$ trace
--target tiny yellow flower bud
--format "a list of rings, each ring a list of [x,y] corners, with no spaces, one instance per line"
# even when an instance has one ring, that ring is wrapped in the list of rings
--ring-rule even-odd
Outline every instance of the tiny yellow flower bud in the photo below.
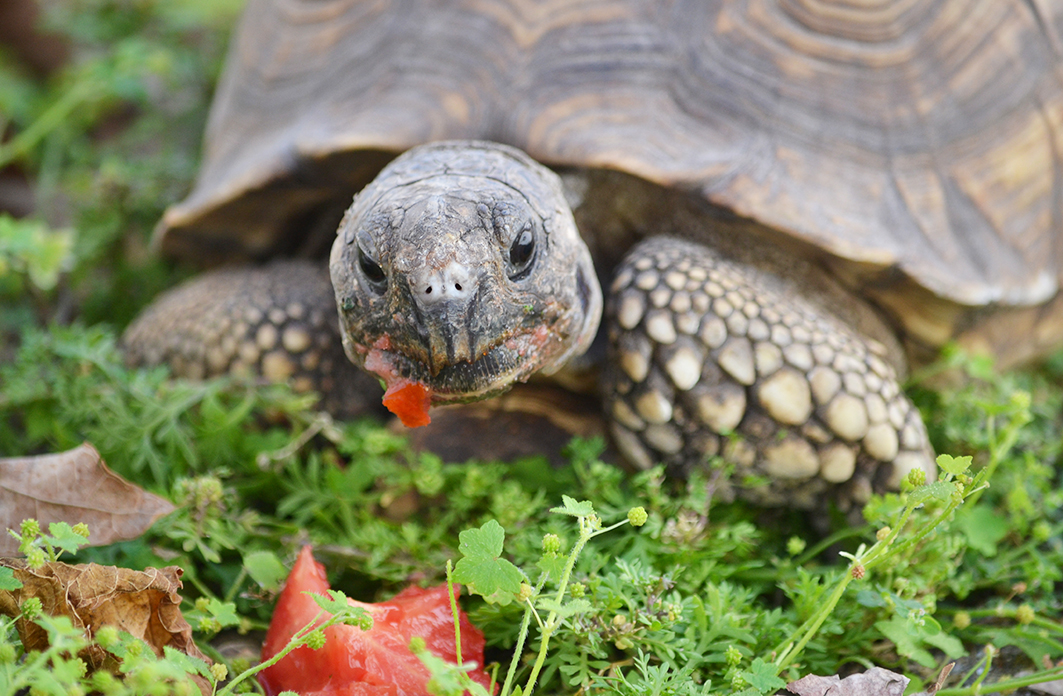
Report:
[[[908,479],[908,483],[914,487],[919,487],[926,483],[926,474],[924,470],[920,468],[916,468],[909,471],[907,478]]]
[[[640,527],[644,525],[648,519],[648,515],[643,506],[638,506],[630,509],[628,513],[628,520],[631,525],[635,527]]]
[[[542,547],[545,552],[555,554],[561,552],[561,540],[556,534],[548,533],[543,536],[542,543]]]
[[[787,552],[792,556],[796,556],[800,554],[805,550],[807,543],[804,539],[796,536],[791,536],[787,542]]]
[[[42,613],[43,609],[41,600],[37,597],[29,597],[23,601],[20,608],[24,617],[30,620],[33,620],[39,617]]]
[[[39,547],[34,547],[26,551],[26,560],[30,568],[35,569],[40,569],[47,561],[47,556],[43,549]]]
[[[20,531],[21,535],[24,539],[29,538],[34,538],[40,535],[40,529],[38,521],[35,519],[29,518],[22,521],[20,527]]]
[[[210,666],[210,671],[216,682],[224,681],[228,675],[228,671],[227,666],[223,663],[215,663]]]
[[[314,650],[318,650],[325,646],[326,641],[326,637],[323,631],[319,629],[312,632],[306,637],[306,645]]]

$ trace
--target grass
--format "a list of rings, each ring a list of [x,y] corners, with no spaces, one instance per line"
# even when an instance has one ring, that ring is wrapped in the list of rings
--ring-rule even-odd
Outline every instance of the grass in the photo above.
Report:
[[[1063,649],[1060,582],[1063,565],[1063,486],[1058,469],[1063,358],[1054,357],[1037,371],[1002,374],[950,350],[937,367],[966,374],[961,386],[931,387],[929,378],[909,385],[942,459],[944,482],[873,499],[861,527],[839,526],[824,538],[795,513],[708,502],[706,480],[670,481],[658,469],[631,476],[599,461],[601,442],[575,441],[569,447],[570,466],[557,472],[544,461],[443,463],[372,422],[337,423],[313,410],[310,401],[281,387],[260,388],[222,380],[199,384],[169,381],[165,372],[127,370],[115,349],[116,335],[145,302],[183,275],[145,252],[147,238],[163,207],[186,192],[235,6],[203,2],[68,0],[50,5],[45,24],[73,43],[75,60],[50,78],[31,77],[11,54],[0,56],[0,129],[6,133],[0,160],[35,183],[40,215],[29,219],[0,218],[0,454],[11,456],[62,450],[89,439],[121,475],[172,500],[179,508],[137,540],[79,551],[73,559],[136,568],[176,564],[185,570],[185,609],[202,650],[219,660],[212,643],[221,630],[254,634],[266,626],[283,570],[303,543],[314,542],[336,588],[365,601],[391,596],[412,579],[424,584],[446,582],[448,562],[461,563],[460,535],[493,524],[504,530],[504,559],[520,572],[519,583],[462,600],[488,639],[488,655],[506,675],[516,645],[511,684],[534,682],[538,694],[771,694],[782,682],[809,673],[832,674],[880,664],[908,674],[916,687],[931,683],[944,663],[966,654],[982,655],[975,668],[1008,654],[1034,674],[1010,681],[1012,688],[1058,676]],[[131,661],[128,682],[81,674],[70,657],[83,639],[72,627],[38,616],[55,638],[49,652],[25,655],[11,621],[0,622],[0,661],[7,684],[55,682],[42,694],[94,689],[107,693],[139,693],[150,683],[169,684],[192,666],[148,659],[114,637],[115,650]],[[645,524],[598,534],[585,524],[625,520],[632,507],[645,510]],[[955,695],[988,690],[974,669],[965,682],[938,693]],[[230,659],[226,672],[237,675],[249,666]]]

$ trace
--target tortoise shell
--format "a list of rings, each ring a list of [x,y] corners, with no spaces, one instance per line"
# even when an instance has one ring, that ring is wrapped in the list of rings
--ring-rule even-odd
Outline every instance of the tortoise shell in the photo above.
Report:
[[[791,0],[454,0],[250,0],[239,26],[210,117],[200,177],[188,198],[168,211],[156,234],[164,252],[188,258],[265,257],[289,251],[314,210],[339,196],[344,205],[392,156],[417,144],[438,139],[485,139],[515,145],[546,164],[612,169],[699,194],[707,201],[824,252],[822,259],[846,284],[888,310],[911,338],[933,346],[960,335],[1010,361],[1032,356],[1063,337],[1059,291],[1063,214],[1063,3],[1040,0],[886,0],[871,2]]]

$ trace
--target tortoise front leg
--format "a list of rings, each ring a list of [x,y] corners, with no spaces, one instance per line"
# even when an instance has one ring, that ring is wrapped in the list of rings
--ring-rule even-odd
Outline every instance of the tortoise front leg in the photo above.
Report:
[[[865,502],[871,490],[895,489],[910,469],[921,468],[933,477],[932,453],[920,415],[901,390],[880,344],[863,337],[803,297],[788,293],[766,273],[723,258],[703,245],[657,236],[637,245],[617,270],[607,311],[611,353],[604,381],[605,406],[617,444],[632,462],[644,468],[661,461],[680,474],[707,465],[716,454],[735,467],[729,484],[740,496],[761,504],[813,508],[829,496],[845,507]]]
[[[273,382],[289,382],[298,391],[317,391],[322,397],[322,406],[337,416],[347,417],[380,410],[381,389],[377,380],[350,364],[343,351],[334,296],[326,266],[305,261],[287,261],[259,268],[243,267],[206,273],[159,296],[128,328],[121,341],[129,364],[137,365],[169,364],[175,376],[200,379],[230,374]]]

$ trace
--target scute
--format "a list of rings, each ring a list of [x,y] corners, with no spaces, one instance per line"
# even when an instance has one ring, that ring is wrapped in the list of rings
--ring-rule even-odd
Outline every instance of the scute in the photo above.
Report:
[[[710,201],[828,253],[850,286],[867,293],[923,344],[938,345],[966,325],[960,306],[1041,304],[1057,293],[1061,268],[1063,101],[1059,16],[1038,16],[1046,4],[1014,0],[902,0],[866,4],[769,0],[681,0],[663,7],[652,0],[482,0],[470,3],[250,0],[212,113],[200,178],[191,196],[168,212],[158,232],[163,249],[184,256],[266,256],[292,246],[284,237],[307,210],[366,183],[390,156],[425,141],[475,137],[514,145],[547,164],[614,168],[666,185],[699,191]],[[1046,324],[1028,316],[1020,326],[1036,326],[1045,345],[1063,336],[1063,323]],[[991,350],[1008,338],[1005,328],[983,339]]]

